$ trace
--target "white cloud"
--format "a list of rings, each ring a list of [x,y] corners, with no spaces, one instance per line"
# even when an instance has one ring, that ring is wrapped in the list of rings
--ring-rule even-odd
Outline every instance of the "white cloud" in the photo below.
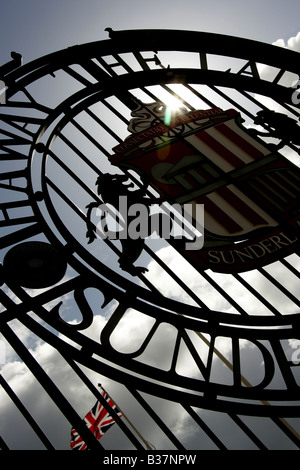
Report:
[[[156,254],[177,278],[185,283],[192,292],[210,309],[215,310],[229,311],[232,307],[230,305],[202,275],[188,263],[189,262],[180,255],[170,246],[159,249]],[[191,305],[199,305],[191,297],[187,291],[180,287],[176,280],[171,277],[166,271],[157,264],[155,260],[151,260],[148,265],[149,273],[147,273],[147,277],[159,290],[164,296],[187,303]]]
[[[283,39],[279,39],[273,43],[273,45],[298,52],[300,52],[300,32],[298,32],[296,36],[290,38],[286,43]],[[275,77],[279,70],[280,69],[273,69],[272,67],[259,64],[259,74],[262,79],[272,81]],[[284,86],[291,87],[299,78],[296,74],[292,73],[286,72],[280,80],[279,83]],[[279,112],[283,112],[287,113],[286,109],[282,108],[275,102],[271,98],[259,97],[259,100],[264,104],[271,109]],[[290,104],[292,105],[292,100]]]
[[[284,39],[279,39],[274,42],[273,45],[277,46],[282,47],[296,51],[300,51],[300,32],[298,32],[296,36],[289,38],[287,42],[284,41]]]

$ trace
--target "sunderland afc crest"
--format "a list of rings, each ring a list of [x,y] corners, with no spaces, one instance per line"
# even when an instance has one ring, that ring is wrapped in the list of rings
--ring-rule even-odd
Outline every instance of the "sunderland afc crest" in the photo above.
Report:
[[[156,189],[161,197],[182,205],[188,204],[193,207],[204,205],[204,244],[199,250],[191,249],[187,251],[179,240],[173,240],[172,244],[198,269],[210,269],[222,272],[241,272],[261,266],[294,252],[299,246],[298,234],[300,221],[299,210],[300,182],[300,170],[279,154],[273,146],[269,146],[256,136],[254,132],[245,128],[239,113],[233,109],[225,110],[218,108],[193,111],[182,109],[171,115],[164,103],[157,102],[150,104],[139,104],[138,108],[132,112],[132,117],[128,129],[132,133],[125,141],[114,148],[114,155],[110,157],[110,161],[122,169],[132,169],[149,180],[150,185]]]

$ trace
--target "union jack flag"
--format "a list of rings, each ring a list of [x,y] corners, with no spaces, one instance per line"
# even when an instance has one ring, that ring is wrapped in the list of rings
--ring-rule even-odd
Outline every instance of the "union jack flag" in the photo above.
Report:
[[[116,421],[110,416],[108,412],[101,403],[97,401],[94,406],[85,417],[84,420],[87,426],[97,439],[99,440],[104,434]],[[88,447],[76,430],[72,427],[71,434],[71,439],[70,446],[72,450],[86,450]],[[119,417],[123,415],[118,409],[114,403],[104,390],[102,393],[103,397],[114,411],[116,412]]]

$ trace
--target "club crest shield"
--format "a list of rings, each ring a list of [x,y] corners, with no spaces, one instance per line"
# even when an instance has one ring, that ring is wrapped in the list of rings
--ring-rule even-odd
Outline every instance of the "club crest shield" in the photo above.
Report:
[[[300,170],[277,152],[274,146],[268,145],[242,124],[243,120],[238,112],[233,109],[224,110],[217,108],[205,110],[187,111],[182,109],[171,115],[163,103],[157,102],[149,104],[140,103],[133,113],[128,128],[130,136],[113,149],[114,153],[110,158],[110,162],[121,168],[131,169],[149,179],[151,186],[156,189],[161,196],[180,204],[204,205],[204,246],[199,250],[184,250],[184,244],[177,241],[173,244],[191,264],[198,269],[211,269],[218,272],[242,272],[268,264],[295,251],[299,246]]]

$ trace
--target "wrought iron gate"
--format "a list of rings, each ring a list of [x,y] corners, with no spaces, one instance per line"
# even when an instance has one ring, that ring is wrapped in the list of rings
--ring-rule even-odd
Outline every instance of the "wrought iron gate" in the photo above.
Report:
[[[298,205],[295,214],[294,232],[289,237],[265,238],[264,250],[281,252],[274,261],[246,271],[216,272],[211,266],[201,269],[194,268],[170,240],[148,238],[138,263],[149,269],[134,275],[122,270],[118,264],[120,241],[100,238],[89,244],[86,236],[88,204],[99,202],[95,182],[99,175],[110,173],[126,174],[138,189],[142,180],[130,169],[116,169],[110,162],[113,149],[127,138],[130,119],[138,103],[156,102],[183,106],[187,112],[217,108],[238,110],[249,133],[299,167],[299,144],[298,53],[252,41],[206,33],[155,30],[114,32],[108,27],[109,39],[60,51],[21,66],[19,54],[12,54],[12,60],[0,69],[2,79],[6,87],[6,100],[1,106],[1,203],[1,311],[0,315],[1,403],[1,449],[68,449],[71,427],[75,427],[91,449],[146,449],[147,445],[158,450],[247,449],[296,449],[300,447],[299,401],[299,286]],[[100,381],[129,419],[120,418],[110,410],[117,423],[99,442],[88,430],[82,419],[96,398],[107,407],[98,387]],[[284,192],[268,175],[269,180],[257,180],[257,191],[267,188],[284,205],[290,193],[299,205],[297,178],[289,180]],[[283,125],[279,118],[283,113],[289,120]],[[149,195],[157,195],[157,188],[149,188]]]

